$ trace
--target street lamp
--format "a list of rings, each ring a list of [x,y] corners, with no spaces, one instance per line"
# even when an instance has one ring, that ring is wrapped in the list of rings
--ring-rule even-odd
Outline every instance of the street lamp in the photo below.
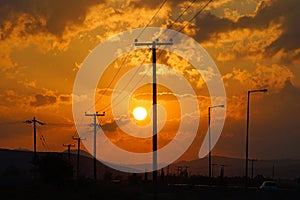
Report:
[[[212,170],[211,159],[211,140],[210,125],[210,120],[211,116],[210,118],[211,113],[210,115],[211,111],[209,111],[213,108],[217,108],[219,107],[224,108],[224,105],[219,105],[215,106],[212,106],[208,107],[208,134],[209,138],[208,139],[209,143],[208,147],[209,145],[209,155],[208,153],[209,159],[208,157],[209,164],[208,162],[209,166],[208,165],[209,169],[209,178],[211,178],[212,173],[211,168]]]
[[[262,89],[258,90],[249,90],[247,94],[247,117],[246,134],[246,151],[245,168],[245,178],[247,182],[248,179],[248,144],[249,122],[249,110],[250,98],[250,94],[253,93],[262,92],[266,92],[269,90],[265,89]]]

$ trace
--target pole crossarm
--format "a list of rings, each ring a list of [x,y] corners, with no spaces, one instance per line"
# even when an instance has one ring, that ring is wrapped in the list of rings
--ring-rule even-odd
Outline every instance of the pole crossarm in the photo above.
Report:
[[[169,42],[159,42],[158,40],[151,42],[138,42],[137,38],[134,43],[136,47],[137,46],[148,46],[152,45],[152,46],[154,45],[155,47],[158,46],[173,45],[173,42],[171,38]]]
[[[95,116],[93,117],[98,116],[105,116],[105,112],[101,113],[95,112],[97,113],[86,113],[85,111],[85,116]]]

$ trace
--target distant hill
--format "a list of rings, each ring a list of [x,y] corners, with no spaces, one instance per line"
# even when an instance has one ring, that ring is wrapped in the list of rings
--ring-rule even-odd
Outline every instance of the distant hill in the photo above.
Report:
[[[93,158],[93,157],[89,152],[82,150],[80,150],[80,155],[83,156],[91,158]],[[76,150],[70,150],[71,155],[72,154],[76,154],[76,156],[78,151]],[[68,152],[68,150],[65,150],[65,151],[62,152],[65,153],[67,154]]]
[[[274,167],[274,178],[290,179],[299,178],[300,176],[300,160],[286,159],[280,159],[278,160],[258,160],[255,162],[253,162],[253,176],[262,175],[266,178],[272,178],[273,174],[273,165]],[[212,163],[216,164],[213,168],[213,176],[219,176],[221,167],[221,165],[224,165],[225,176],[233,177],[236,176],[244,176],[245,172],[245,159],[214,156],[212,158]],[[208,172],[208,158],[204,158],[199,160],[187,161],[182,161],[171,165],[170,169],[172,169],[176,174],[176,166],[184,166],[182,167],[188,166],[188,170],[190,175],[192,174],[197,175],[202,175],[207,176]],[[249,172],[249,177],[251,177],[252,167],[250,160],[248,164]]]
[[[253,173],[254,177],[257,175],[262,175],[265,177],[272,177],[273,166],[274,164],[274,172],[275,178],[290,179],[300,178],[300,160],[284,159],[279,160],[259,160],[254,163],[254,168]],[[30,170],[32,166],[30,162],[33,157],[33,153],[29,151],[0,149],[0,175],[12,173],[16,173],[20,174],[25,178],[30,179],[31,175]],[[213,156],[212,159],[212,163],[217,165],[214,166],[213,175],[217,177],[220,173],[221,164],[225,166],[225,176],[244,176],[244,159]],[[178,171],[177,170],[180,165],[183,170],[187,168],[189,175],[200,175],[207,176],[208,172],[208,159],[206,158],[190,161],[182,161],[169,165],[169,173],[177,175]],[[93,157],[88,152],[80,151],[80,176],[93,178]],[[113,178],[118,177],[116,176],[127,178],[130,174],[111,169],[100,162],[97,162],[97,175],[101,180],[106,173],[111,173]],[[77,165],[77,151],[73,150],[71,153],[71,161],[74,167],[74,173]],[[61,154],[67,157],[67,151],[63,152],[50,152]],[[49,153],[44,152],[38,152],[38,156],[44,156]],[[251,162],[249,162],[249,177],[251,177]],[[165,169],[165,175],[167,172],[167,166]]]

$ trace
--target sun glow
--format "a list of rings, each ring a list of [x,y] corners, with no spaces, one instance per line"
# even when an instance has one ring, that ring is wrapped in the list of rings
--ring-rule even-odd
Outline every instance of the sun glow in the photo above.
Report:
[[[133,116],[136,120],[140,121],[144,120],[147,116],[147,112],[145,108],[143,107],[136,107],[133,111]]]

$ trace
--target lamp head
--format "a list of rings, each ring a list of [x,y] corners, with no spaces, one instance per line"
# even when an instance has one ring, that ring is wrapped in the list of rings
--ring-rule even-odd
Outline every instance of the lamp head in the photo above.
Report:
[[[267,90],[269,89],[263,89],[260,91],[265,92],[269,91]]]

